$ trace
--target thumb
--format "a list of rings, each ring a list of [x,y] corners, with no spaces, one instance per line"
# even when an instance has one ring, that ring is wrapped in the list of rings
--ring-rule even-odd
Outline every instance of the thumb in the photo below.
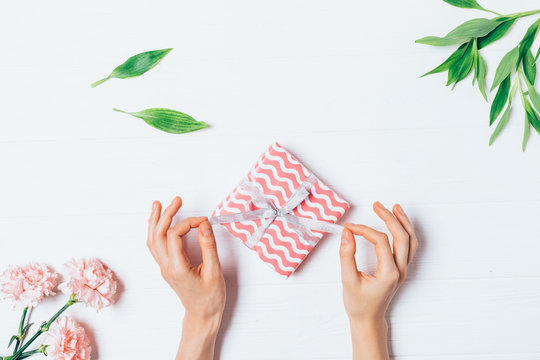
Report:
[[[198,239],[200,246],[202,255],[203,267],[203,271],[210,275],[213,272],[220,271],[220,263],[217,251],[217,246],[213,231],[211,224],[207,220],[199,226]]]
[[[352,232],[347,229],[343,229],[342,236],[339,254],[340,254],[341,269],[342,279],[343,282],[351,281],[357,278],[358,272],[355,257],[356,245],[354,237]]]

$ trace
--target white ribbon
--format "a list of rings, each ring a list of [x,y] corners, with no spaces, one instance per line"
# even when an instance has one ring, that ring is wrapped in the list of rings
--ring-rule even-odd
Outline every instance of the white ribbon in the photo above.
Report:
[[[248,193],[252,198],[253,204],[259,208],[258,210],[215,216],[209,219],[210,224],[219,224],[230,223],[254,220],[263,220],[260,227],[249,237],[245,244],[251,249],[261,240],[268,228],[276,218],[282,219],[304,239],[313,246],[320,240],[309,230],[316,230],[331,233],[341,233],[344,227],[336,224],[297,216],[291,212],[309,196],[309,190],[318,180],[316,176],[311,174],[299,187],[283,207],[279,208],[255,185],[245,178],[240,185],[240,189]]]

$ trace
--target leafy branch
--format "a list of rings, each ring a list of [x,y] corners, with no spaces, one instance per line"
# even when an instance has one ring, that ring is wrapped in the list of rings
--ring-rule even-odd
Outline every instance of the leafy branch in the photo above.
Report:
[[[486,101],[489,101],[486,91],[487,64],[481,54],[480,50],[503,37],[518,19],[534,15],[540,14],[540,10],[521,12],[507,15],[503,15],[483,7],[475,0],[442,0],[452,5],[460,8],[475,9],[495,14],[495,19],[478,18],[470,20],[458,26],[443,37],[429,36],[416,40],[417,43],[435,46],[443,46],[460,45],[441,65],[421,76],[444,72],[448,73],[447,87],[452,85],[452,89],[474,71],[473,78],[473,86],[477,83],[480,92]],[[540,19],[537,19],[528,29],[520,43],[503,57],[497,68],[490,91],[497,89],[490,111],[489,125],[497,124],[489,140],[489,146],[493,143],[508,122],[512,106],[512,100],[516,91],[520,92],[522,103],[525,110],[525,125],[522,147],[524,152],[528,141],[531,125],[540,135],[540,96],[535,87],[537,68],[536,63],[540,55],[540,47],[533,56],[532,46],[540,30]]]

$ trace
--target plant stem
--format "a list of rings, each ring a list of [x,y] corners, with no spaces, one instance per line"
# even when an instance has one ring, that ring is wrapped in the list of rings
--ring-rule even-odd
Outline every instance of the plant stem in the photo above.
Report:
[[[13,353],[13,355],[16,354],[23,339],[23,333],[22,335],[24,325],[26,318],[27,313],[28,311],[28,307],[24,307],[23,311],[19,325],[19,326],[16,343]]]
[[[525,107],[525,95],[522,88],[521,77],[525,75],[522,72],[521,67],[517,72],[516,80],[518,87],[519,91],[520,91],[523,104]]]
[[[482,10],[496,15],[499,16],[503,16],[503,15],[499,13],[488,9],[482,8]]]
[[[530,128],[531,124],[529,119],[527,115],[525,116],[524,133],[524,134],[522,146],[522,151],[524,152],[526,148],[526,145],[530,136]],[[523,105],[525,109],[527,109],[526,102],[527,102],[525,93],[523,91],[521,81],[521,77],[525,78],[525,81],[527,81],[523,73],[521,68],[517,69],[518,74],[517,79],[519,91],[520,91]],[[527,114],[527,110],[525,110],[526,112]]]
[[[51,317],[49,321],[43,323],[35,334],[19,349],[17,353],[13,354],[10,360],[15,360],[19,359],[23,352],[27,349],[30,344],[34,341],[42,334],[48,331],[53,322],[65,311],[74,304],[78,302],[74,295],[71,295],[67,303],[56,313]]]
[[[93,88],[101,84],[110,79],[110,77],[106,77],[91,84],[92,89]]]
[[[41,353],[42,352],[39,348],[37,349],[26,352],[23,353],[19,355],[19,359],[23,359],[35,354]],[[3,358],[0,357],[0,360],[15,360],[15,359],[12,354],[12,356],[8,356]]]
[[[22,333],[26,316],[28,309],[28,307],[24,308],[23,312],[19,326],[19,335],[22,335]]]
[[[509,99],[510,103],[511,103],[516,90],[517,83],[519,82],[518,76],[517,72],[514,77],[514,83],[511,88],[509,95]]]
[[[43,351],[40,349],[37,349],[29,351],[23,353],[19,355],[19,359],[25,359],[30,356],[41,353]],[[11,356],[7,356],[3,358],[0,358],[0,360],[15,360],[15,359],[12,354]]]
[[[507,15],[505,16],[519,18],[530,16],[532,15],[539,14],[540,12],[540,10],[533,10],[531,11],[515,13]]]

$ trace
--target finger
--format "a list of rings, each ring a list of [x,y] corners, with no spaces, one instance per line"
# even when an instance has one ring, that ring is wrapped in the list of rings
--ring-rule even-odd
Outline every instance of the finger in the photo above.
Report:
[[[154,201],[152,205],[152,210],[148,222],[148,229],[147,246],[152,256],[157,263],[161,264],[162,260],[162,256],[158,254],[155,247],[153,242],[154,236],[155,227],[160,217],[161,211],[161,203],[158,201]]]
[[[409,254],[409,240],[410,238],[408,232],[403,227],[397,218],[379,202],[375,202],[373,208],[376,213],[385,223],[393,238],[393,251],[396,264],[401,274],[405,277],[407,269],[407,262]]]
[[[152,208],[150,216],[148,220],[148,240],[151,241],[152,239],[152,235],[161,215],[161,211],[162,207],[160,202],[158,201],[154,201],[152,205]]]
[[[174,217],[182,205],[182,200],[178,196],[173,199],[171,203],[163,212],[156,226],[156,230],[155,234],[159,238],[164,238],[172,222],[173,217]]]
[[[180,237],[188,233],[191,229],[199,226],[203,222],[209,218],[205,217],[191,217],[184,220],[174,226],[167,231],[167,239],[173,238]]]
[[[397,268],[393,256],[388,239],[387,235],[364,225],[346,223],[344,226],[355,234],[363,237],[373,244],[374,244],[378,263],[377,266],[376,275],[385,272],[390,272]]]
[[[192,229],[197,227],[208,218],[204,217],[192,217],[184,220],[168,230],[167,233],[167,246],[168,256],[170,263],[174,268],[182,270],[187,270],[191,269],[191,263],[184,249],[184,242],[182,236],[188,233]]]
[[[207,276],[219,274],[221,271],[221,267],[218,255],[216,242],[211,224],[207,221],[203,221],[199,227],[198,238],[201,249],[203,265],[202,269],[203,275]]]
[[[359,273],[357,267],[356,261],[355,259],[356,245],[353,233],[349,229],[344,229],[342,233],[341,242],[339,253],[340,257],[342,282],[349,282],[353,281],[358,278]]]
[[[156,252],[155,252],[154,248],[151,243],[148,243],[147,246],[152,256],[158,265],[161,265],[161,256],[160,258]]]
[[[171,203],[163,212],[159,218],[152,234],[151,235],[151,243],[153,254],[157,257],[159,265],[166,265],[167,259],[167,246],[166,233],[172,221],[173,216],[174,216],[180,207],[182,203],[180,197],[175,197]]]
[[[409,235],[410,239],[409,251],[407,263],[410,263],[414,257],[418,246],[418,242],[416,234],[413,226],[403,209],[399,204],[396,204],[393,209],[393,211],[396,217],[400,222]]]

